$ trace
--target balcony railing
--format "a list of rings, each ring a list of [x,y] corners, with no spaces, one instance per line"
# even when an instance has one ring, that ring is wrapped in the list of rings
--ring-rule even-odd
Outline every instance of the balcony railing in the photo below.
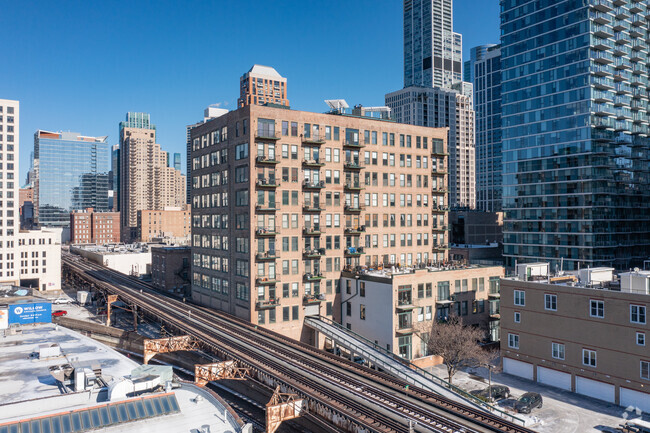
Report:
[[[256,162],[259,164],[277,164],[280,162],[274,157],[269,157],[265,155],[258,155],[256,158]]]
[[[308,212],[320,212],[324,210],[320,205],[319,203],[305,203],[303,206],[303,211]]]
[[[279,186],[280,186],[280,182],[276,179],[275,178],[271,178],[267,179],[268,178],[264,178],[260,179],[257,179],[256,184],[258,187],[271,188],[275,188]]]
[[[303,165],[313,167],[320,167],[325,165],[325,163],[323,160],[319,159],[303,159]]]
[[[316,249],[317,248],[313,249],[305,249],[303,252],[304,257],[313,259],[322,257],[325,253],[325,249],[324,248],[320,248]]]
[[[346,204],[345,206],[344,204],[344,212],[361,212],[364,208],[364,206],[360,205],[350,205]]]
[[[280,301],[280,298],[274,297],[276,298],[271,298],[267,300],[258,300],[256,303],[256,308],[259,310],[268,309],[272,309],[279,305]]]
[[[303,234],[307,236],[319,236],[323,233],[319,226],[316,227],[304,227],[303,230]]]
[[[265,204],[261,204],[257,203],[255,207],[257,211],[276,211],[277,209],[274,201],[271,203]]]
[[[255,138],[259,139],[268,140],[279,140],[280,138],[280,133],[275,131],[274,129],[260,128],[258,129],[257,129],[255,134]]]
[[[277,231],[273,228],[269,228],[259,227],[256,230],[256,235],[262,237],[272,237],[277,235]]]
[[[304,276],[305,281],[316,281],[321,280],[326,278],[319,272],[317,273],[311,273],[307,272],[309,273],[305,273]]]
[[[274,277],[262,276],[258,276],[256,279],[256,284],[259,285],[274,285],[277,283],[277,279]]]
[[[346,182],[344,186],[346,190],[357,191],[361,190],[365,187],[362,186],[360,182]]]
[[[360,170],[366,167],[363,166],[359,164],[361,163],[358,161],[346,161],[344,165],[345,170],[346,169],[355,170]]]
[[[344,249],[344,255],[350,257],[359,256],[363,254],[364,254],[364,248],[362,247],[348,247]]]
[[[325,300],[325,296],[324,295],[319,293],[320,294],[305,294],[303,297],[303,302],[306,304],[310,304],[319,303],[324,300]]]
[[[355,235],[359,235],[363,232],[365,232],[365,225],[361,225],[363,226],[355,227],[349,227],[345,228],[345,233],[348,234]]]
[[[309,189],[320,189],[325,188],[325,182],[323,181],[314,182],[304,179],[302,185],[303,187]]]
[[[261,253],[258,252],[256,255],[256,260],[261,261],[269,261],[277,259],[278,256],[277,256],[276,252],[272,250],[273,251],[269,251]]]
[[[344,141],[343,139],[343,146],[353,148],[362,148],[366,146],[359,141],[357,141],[345,139]]]
[[[302,143],[307,144],[316,145],[320,145],[325,143],[325,135],[323,134],[312,134],[308,137],[302,135]]]

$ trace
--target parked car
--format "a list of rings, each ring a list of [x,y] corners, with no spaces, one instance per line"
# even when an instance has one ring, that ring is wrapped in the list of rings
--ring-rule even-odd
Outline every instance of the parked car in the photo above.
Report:
[[[520,397],[514,404],[514,409],[518,412],[527,414],[531,413],[532,409],[538,408],[542,408],[543,402],[542,397],[539,393],[531,392],[527,392]]]
[[[510,395],[510,390],[507,386],[497,385],[493,385],[481,390],[475,390],[470,392],[470,394],[482,399],[488,400],[491,393],[491,399],[496,400],[507,399]]]
[[[60,297],[58,298],[53,300],[52,303],[55,304],[68,304],[72,303],[72,299],[70,298],[64,297]]]
[[[52,313],[52,316],[58,317],[62,316],[66,316],[67,315],[67,311],[63,310],[57,310]]]

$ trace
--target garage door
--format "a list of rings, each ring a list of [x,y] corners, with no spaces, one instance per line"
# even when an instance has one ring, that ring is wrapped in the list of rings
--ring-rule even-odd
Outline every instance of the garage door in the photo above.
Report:
[[[614,385],[609,384],[577,376],[576,379],[576,392],[583,395],[613,403],[615,400],[615,389]]]
[[[537,367],[537,381],[540,383],[570,391],[571,391],[571,376],[570,374],[547,368],[543,367]]]
[[[503,358],[503,372],[514,375],[528,379],[533,381],[533,365],[529,363],[524,362],[508,358]]]
[[[620,405],[624,407],[633,406],[631,407],[637,408],[647,413],[650,413],[650,394],[637,391],[621,387],[620,390]]]

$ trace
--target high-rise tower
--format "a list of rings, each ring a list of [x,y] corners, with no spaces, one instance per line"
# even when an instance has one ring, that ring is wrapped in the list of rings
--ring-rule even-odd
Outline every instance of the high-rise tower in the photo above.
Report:
[[[501,22],[503,157],[504,254],[510,267],[517,261],[552,261],[556,267],[563,258],[564,269],[593,266],[614,266],[619,269],[640,266],[650,255],[650,151],[648,120],[648,19],[649,7],[647,2],[636,0],[555,1],[547,6],[532,0],[501,0]]]

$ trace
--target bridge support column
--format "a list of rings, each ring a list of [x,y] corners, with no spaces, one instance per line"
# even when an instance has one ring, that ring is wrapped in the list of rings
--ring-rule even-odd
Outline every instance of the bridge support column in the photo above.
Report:
[[[279,427],[282,422],[288,420],[297,418],[307,411],[307,402],[303,399],[297,399],[297,394],[281,393],[279,384],[276,388],[274,393],[266,407],[266,433],[274,433]]]
[[[107,295],[106,299],[107,305],[107,319],[106,326],[111,326],[111,304],[117,301],[118,297],[117,295]]]
[[[223,361],[223,362],[208,364],[195,364],[195,384],[199,386],[205,386],[208,382],[225,379],[240,380],[245,380],[246,376],[250,376],[250,369],[237,367],[236,362],[233,360]]]

